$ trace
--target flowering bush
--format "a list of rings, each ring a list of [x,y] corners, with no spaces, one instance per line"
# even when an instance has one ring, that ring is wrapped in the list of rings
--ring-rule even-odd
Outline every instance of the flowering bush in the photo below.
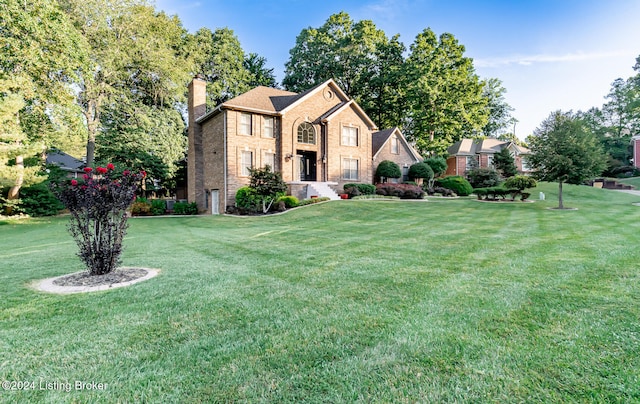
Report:
[[[122,241],[126,233],[127,223],[127,216],[126,211],[133,201],[137,185],[144,177],[144,172],[134,174],[127,170],[120,175],[115,174],[113,164],[109,164],[105,167],[98,167],[94,170],[89,167],[84,169],[85,173],[80,181],[74,179],[62,182],[55,182],[51,184],[51,189],[56,196],[70,212],[71,218],[68,227],[80,250],[78,255],[87,267],[91,275],[102,275],[112,272],[120,262],[120,256],[122,252]]]

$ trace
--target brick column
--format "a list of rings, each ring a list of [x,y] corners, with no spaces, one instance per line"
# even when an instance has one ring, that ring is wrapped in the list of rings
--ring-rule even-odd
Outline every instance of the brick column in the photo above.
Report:
[[[187,165],[187,189],[188,201],[197,203],[199,210],[205,210],[204,169],[202,142],[202,129],[200,125],[196,123],[196,119],[206,114],[206,82],[197,76],[191,81],[188,87],[188,142]]]

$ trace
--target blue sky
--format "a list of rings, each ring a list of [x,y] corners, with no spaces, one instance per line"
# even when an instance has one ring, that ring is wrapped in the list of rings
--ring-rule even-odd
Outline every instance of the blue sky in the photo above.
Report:
[[[355,20],[370,19],[390,37],[396,33],[408,49],[418,33],[429,26],[437,35],[449,31],[466,47],[466,56],[473,58],[477,74],[482,78],[499,78],[507,90],[506,100],[516,110],[512,113],[518,121],[515,130],[518,137],[525,138],[554,110],[585,110],[593,106],[601,107],[613,81],[618,77],[627,78],[634,74],[632,67],[640,53],[640,0],[497,0],[491,1],[437,0],[321,0],[279,0],[263,1],[241,0],[156,0],[156,8],[172,15],[177,14],[190,33],[202,27],[213,29],[227,27],[234,31],[246,53],[253,52],[265,57],[280,82],[284,75],[284,66],[297,37],[303,28],[321,26],[332,14],[345,11]]]

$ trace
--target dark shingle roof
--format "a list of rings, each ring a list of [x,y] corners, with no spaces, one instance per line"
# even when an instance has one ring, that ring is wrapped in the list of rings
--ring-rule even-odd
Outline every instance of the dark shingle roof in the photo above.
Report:
[[[73,157],[68,154],[58,150],[51,150],[47,155],[46,160],[46,164],[56,165],[60,167],[61,169],[69,171],[81,171],[85,164],[84,162]]]
[[[372,152],[374,156],[386,142],[388,139],[394,132],[396,128],[389,128],[372,134]]]

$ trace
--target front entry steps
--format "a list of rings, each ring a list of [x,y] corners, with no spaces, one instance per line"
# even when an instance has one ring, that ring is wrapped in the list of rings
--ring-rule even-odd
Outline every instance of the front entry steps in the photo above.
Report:
[[[330,185],[339,185],[334,182],[307,182],[307,199],[308,199],[314,196],[321,197],[327,197],[333,200],[339,200],[340,197]]]
[[[305,181],[291,181],[293,182],[288,182],[290,194],[300,199],[309,199],[313,197],[327,197],[333,200],[337,200],[341,199],[340,197],[332,187],[338,186],[338,182],[327,182]]]

